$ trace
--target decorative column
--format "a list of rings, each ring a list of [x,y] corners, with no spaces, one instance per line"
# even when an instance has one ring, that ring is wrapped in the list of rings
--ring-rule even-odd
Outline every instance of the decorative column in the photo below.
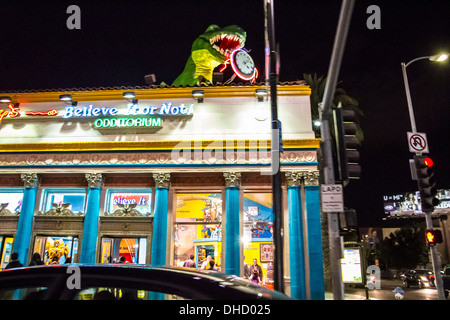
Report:
[[[168,209],[168,191],[170,183],[170,173],[154,173],[153,177],[156,186],[155,199],[155,209],[153,223],[153,231],[151,255],[151,262],[152,266],[162,266],[166,265],[167,253],[167,233],[168,225],[167,227]]]
[[[83,235],[81,244],[80,263],[95,263],[96,259],[96,252],[98,229],[99,215],[101,194],[101,190],[103,179],[102,174],[98,173],[91,174],[84,174],[88,182],[88,189],[86,209],[84,220]]]
[[[305,262],[304,245],[302,212],[301,191],[302,172],[286,172],[285,175],[287,183],[288,192],[289,238],[289,256],[291,285],[291,295],[294,299],[305,300],[306,298]]]
[[[225,219],[226,224],[225,229],[225,247],[224,254],[225,258],[224,265],[224,272],[228,274],[240,275],[240,248],[239,205],[239,190],[241,175],[241,173],[229,172],[225,172],[224,174],[226,190]]]
[[[319,171],[309,171],[303,173],[305,188],[305,196],[307,216],[308,242],[309,265],[310,277],[310,296],[311,300],[325,300],[323,258],[321,221],[320,210],[319,185]]]
[[[34,213],[38,183],[38,175],[35,173],[29,173],[20,175],[24,183],[24,192],[22,202],[22,207],[20,213],[16,234],[14,241],[13,253],[14,252],[18,253],[20,262],[26,267],[28,264],[28,256],[31,239],[31,235]]]

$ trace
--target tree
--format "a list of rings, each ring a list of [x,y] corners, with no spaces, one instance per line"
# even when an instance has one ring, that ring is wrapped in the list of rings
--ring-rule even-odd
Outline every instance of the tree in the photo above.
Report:
[[[381,242],[380,250],[381,258],[388,267],[396,269],[413,269],[419,266],[424,266],[429,263],[428,250],[425,239],[425,227],[423,223],[414,223],[409,226],[397,230],[392,233]]]

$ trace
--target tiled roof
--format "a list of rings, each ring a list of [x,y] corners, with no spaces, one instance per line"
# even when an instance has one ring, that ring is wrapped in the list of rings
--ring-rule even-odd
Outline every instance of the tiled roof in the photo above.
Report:
[[[168,88],[175,88],[171,85],[145,85],[143,86],[124,86],[102,87],[88,87],[66,88],[40,89],[9,90],[0,90],[0,93],[22,93],[45,92],[60,92],[71,91],[69,92],[78,91],[91,91],[114,90],[132,90],[145,89]],[[210,87],[218,87],[249,86],[262,86],[266,84],[264,82],[256,83],[252,84],[248,82],[244,83],[241,82],[237,83],[226,84],[218,83],[213,86],[207,86]],[[294,85],[304,85],[307,83],[303,80],[297,80],[295,81],[291,81],[279,82],[278,84],[283,86]],[[191,86],[194,87],[204,87],[207,85],[201,85],[199,86]],[[189,86],[179,86],[182,87],[191,87]]]

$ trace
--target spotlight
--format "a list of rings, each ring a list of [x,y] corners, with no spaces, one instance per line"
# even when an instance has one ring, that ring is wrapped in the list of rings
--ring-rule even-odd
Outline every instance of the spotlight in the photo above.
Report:
[[[267,96],[268,92],[267,94],[267,89],[256,89],[255,92],[256,97],[257,95],[258,101],[258,102],[262,102],[264,101],[264,97]]]
[[[194,90],[193,89],[192,94],[195,100],[196,98],[198,102],[199,103],[203,103],[204,91],[205,90]]]
[[[71,94],[62,94],[64,95],[60,95],[59,98],[62,101],[66,102],[67,104],[71,104],[72,106],[76,106],[77,104],[77,102],[75,101],[73,101],[72,96]]]
[[[11,103],[12,101],[11,97],[7,96],[1,96],[0,98],[0,102],[3,103]]]
[[[128,91],[130,92],[124,92],[123,94],[123,98],[134,104],[137,104],[138,100],[134,98],[136,97],[135,92]]]

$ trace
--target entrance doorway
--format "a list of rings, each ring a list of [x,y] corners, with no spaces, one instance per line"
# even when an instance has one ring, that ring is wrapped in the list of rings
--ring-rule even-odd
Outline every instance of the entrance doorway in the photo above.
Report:
[[[103,237],[101,244],[101,257],[100,259],[101,263],[112,263],[119,262],[120,258],[123,257],[125,258],[125,263],[131,263],[144,264],[146,263],[147,243],[147,237],[137,238],[107,237]]]
[[[42,259],[46,265],[55,264],[65,264],[75,262],[77,257],[78,249],[78,237],[68,236],[36,236],[35,238],[33,254],[36,252],[40,254]]]

